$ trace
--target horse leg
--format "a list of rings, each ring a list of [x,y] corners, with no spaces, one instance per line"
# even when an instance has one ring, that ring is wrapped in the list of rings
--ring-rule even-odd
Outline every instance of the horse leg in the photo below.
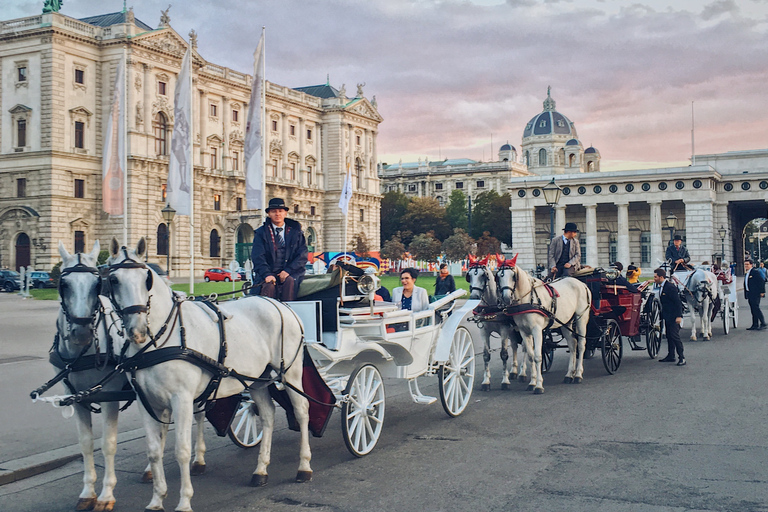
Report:
[[[526,352],[526,360],[531,363],[531,378],[528,385],[527,390],[532,391],[535,386],[535,373],[533,369],[533,361],[534,343],[533,336],[529,334],[523,335],[523,340],[525,344]]]
[[[267,468],[270,463],[272,438],[274,426],[275,407],[268,390],[265,386],[260,386],[259,388],[251,390],[251,396],[258,409],[262,424],[263,432],[259,450],[258,462],[257,467],[252,476],[251,481],[251,486],[263,486],[267,484],[268,478]]]
[[[535,329],[533,333],[533,358],[531,376],[532,374],[532,383],[534,379],[535,374],[535,381],[534,394],[540,394],[544,393],[543,380],[543,375],[541,370],[542,358],[542,351],[543,337],[541,329]]]
[[[510,384],[508,367],[509,351],[510,339],[509,341],[508,333],[503,333],[502,330],[501,350],[502,370],[503,368],[502,378],[501,389],[506,390],[510,389]]]
[[[484,365],[484,376],[483,380],[481,384],[481,391],[489,391],[491,388],[490,381],[491,383],[490,362],[491,358],[490,347],[490,331],[485,331],[485,339],[483,355]]]
[[[578,350],[572,350],[572,352],[577,352],[576,365],[574,377],[574,383],[581,383],[583,376],[583,360],[586,347],[586,342],[587,326],[589,319],[589,312],[584,312],[581,317],[576,318],[572,323],[572,327],[575,331],[575,334],[571,334],[571,338],[575,338],[573,345]]]
[[[118,425],[119,403],[115,402],[101,403],[103,428],[102,439],[102,452],[104,457],[105,465],[102,490],[97,500],[93,510],[96,512],[110,512],[114,509],[115,499],[113,492],[117,482],[115,471],[115,458],[117,442]]]
[[[300,427],[300,462],[296,478],[297,483],[311,482],[313,473],[310,465],[311,457],[311,452],[309,440],[309,402],[305,397],[292,389],[288,388],[289,397],[293,406],[295,415]],[[297,364],[291,367],[286,373],[286,380],[298,389],[303,390],[302,379],[303,367]]]
[[[164,436],[167,431],[167,426],[154,420],[142,407],[142,415],[146,436],[148,456],[152,475],[153,493],[152,499],[145,510],[154,511],[163,511],[163,501],[167,495],[167,484],[164,473],[163,460]],[[159,416],[160,420],[166,423],[170,421],[170,410],[164,410]]]
[[[75,413],[77,422],[78,438],[84,464],[83,487],[76,506],[76,511],[92,510],[96,503],[95,483],[97,478],[93,454],[94,444],[90,410],[83,406],[79,405],[75,405]]]
[[[696,330],[696,315],[695,310],[692,305],[690,308],[691,326],[691,333],[690,340],[693,341],[697,341]]]
[[[179,512],[191,512],[191,499],[193,495],[193,487],[191,482],[190,465],[192,450],[192,426],[194,414],[194,408],[193,397],[182,394],[173,396],[171,400],[175,418],[175,429],[176,433],[175,454],[180,472],[180,497],[179,502],[175,510]]]
[[[206,448],[204,436],[204,429],[205,411],[200,411],[194,414],[196,426],[195,455],[191,468],[191,475],[196,476],[204,474],[206,469],[205,457]]]

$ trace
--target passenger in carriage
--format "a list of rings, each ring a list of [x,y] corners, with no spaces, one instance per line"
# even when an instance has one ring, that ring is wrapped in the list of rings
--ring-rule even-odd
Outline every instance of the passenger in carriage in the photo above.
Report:
[[[619,271],[619,275],[615,281],[615,284],[625,286],[627,290],[633,293],[640,293],[636,286],[628,281],[621,273],[623,270],[623,263],[616,261],[618,262],[614,262],[613,267]]]
[[[414,312],[422,311],[428,309],[429,305],[429,299],[426,289],[414,285],[418,275],[418,270],[411,268],[405,268],[400,275],[401,286],[394,289],[392,295],[392,301],[398,305],[402,309]]]
[[[641,274],[641,269],[636,266],[632,261],[627,268],[626,275],[628,281],[633,284],[637,284],[639,281],[639,277]]]

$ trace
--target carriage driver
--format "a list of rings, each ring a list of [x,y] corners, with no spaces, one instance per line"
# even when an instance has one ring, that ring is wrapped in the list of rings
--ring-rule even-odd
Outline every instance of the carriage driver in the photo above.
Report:
[[[550,277],[554,279],[564,276],[570,276],[580,267],[581,255],[581,250],[579,242],[575,237],[578,232],[576,224],[571,222],[567,222],[563,230],[565,234],[551,241],[548,253],[548,266],[550,270]]]
[[[268,217],[264,224],[255,231],[251,257],[253,264],[254,281],[256,285],[253,293],[286,301],[294,299],[305,274],[305,266],[308,260],[307,244],[299,222],[286,218],[288,209],[282,198],[272,198],[265,211]]]
[[[694,270],[688,264],[691,259],[686,247],[682,245],[682,239],[681,235],[674,235],[673,245],[667,247],[665,255],[665,259],[671,264],[670,271],[673,272],[680,270]]]

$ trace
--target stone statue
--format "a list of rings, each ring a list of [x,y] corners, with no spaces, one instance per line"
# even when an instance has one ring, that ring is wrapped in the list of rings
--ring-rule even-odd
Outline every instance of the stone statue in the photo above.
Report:
[[[170,18],[168,14],[169,11],[171,7],[170,3],[168,7],[165,11],[161,10],[160,27],[165,27],[169,26],[170,22]]]
[[[364,96],[363,89],[363,87],[367,84],[363,83],[358,83],[357,86],[357,93],[356,97],[361,98]]]
[[[136,124],[137,126],[143,124],[143,105],[141,101],[138,101],[136,105],[136,114],[135,118]]]
[[[192,29],[189,34],[190,44],[190,45],[192,49],[197,49],[198,45],[197,39],[197,35],[194,29]]]
[[[63,0],[44,0],[44,6],[42,12],[44,14],[54,12],[59,12],[63,4]]]
[[[371,101],[372,106],[375,108],[377,108],[377,103],[376,96],[374,95]]]
[[[133,24],[135,23],[135,16],[133,11],[133,7],[132,7],[126,12],[125,19],[126,23]]]
[[[346,97],[346,93],[345,84],[342,84],[341,88],[339,91],[339,97]]]

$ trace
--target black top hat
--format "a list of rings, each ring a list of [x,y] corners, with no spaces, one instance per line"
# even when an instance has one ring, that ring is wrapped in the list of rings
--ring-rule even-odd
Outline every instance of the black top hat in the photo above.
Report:
[[[571,222],[567,222],[569,223],[566,223],[564,228],[563,231],[568,232],[579,232],[579,231],[576,224]]]
[[[271,209],[283,209],[288,212],[288,208],[285,204],[283,199],[279,198],[272,198],[269,202],[268,206],[265,211],[268,213]]]
[[[674,238],[674,240],[678,240],[682,241],[682,236],[680,235],[675,235]]]

